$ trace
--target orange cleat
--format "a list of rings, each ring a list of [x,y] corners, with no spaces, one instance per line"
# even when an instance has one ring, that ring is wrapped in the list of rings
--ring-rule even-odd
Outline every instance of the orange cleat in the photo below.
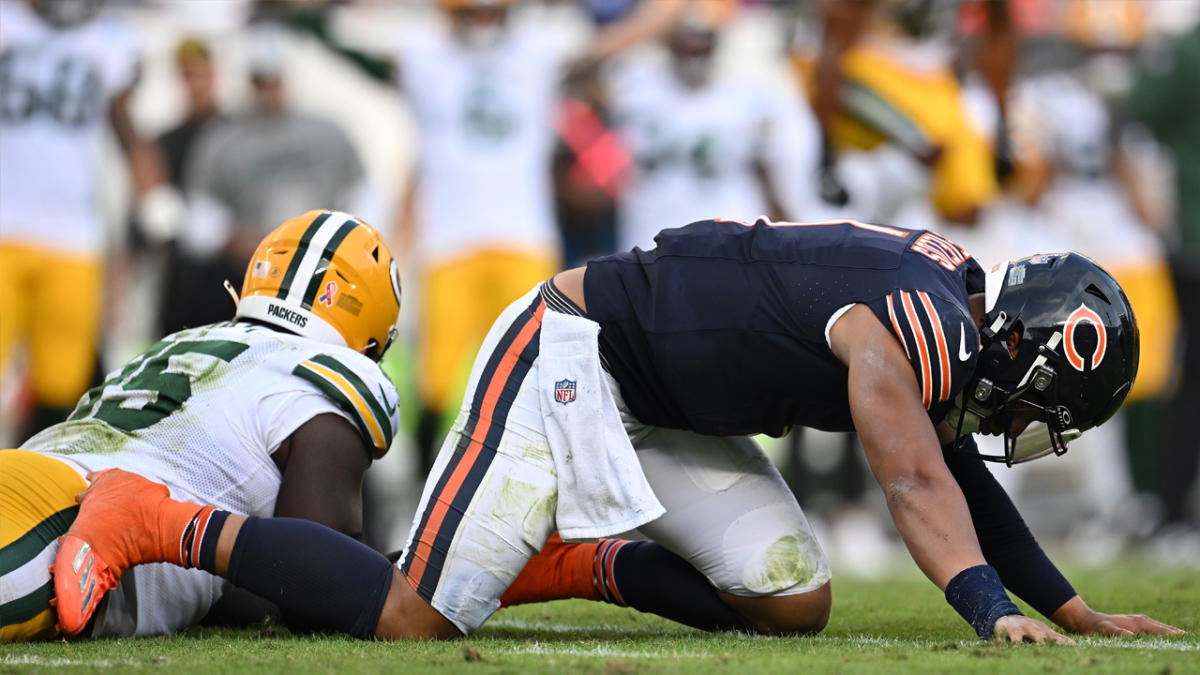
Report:
[[[119,468],[86,475],[92,485],[76,498],[80,505],[79,514],[60,543],[55,562],[54,586],[61,632],[73,636],[83,631],[106,593],[115,588],[122,574],[134,565],[152,562],[173,562],[180,565],[180,533],[201,506],[171,500],[166,486]]]

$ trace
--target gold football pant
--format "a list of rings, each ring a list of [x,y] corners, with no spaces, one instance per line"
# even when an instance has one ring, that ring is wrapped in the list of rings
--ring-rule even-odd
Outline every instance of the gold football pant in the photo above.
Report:
[[[58,460],[37,453],[21,450],[0,450],[0,642],[23,641],[56,637],[57,616],[50,604],[55,589],[49,571],[58,549],[58,538],[66,533],[78,510],[75,497],[88,486],[73,468]]]
[[[28,350],[31,380],[35,403],[51,408],[72,408],[86,391],[94,373],[102,298],[103,266],[97,257],[63,254],[41,247],[5,242],[0,244],[0,296],[0,375],[6,372],[17,346],[23,343]]]
[[[557,271],[559,263],[556,256],[548,253],[502,249],[486,249],[430,266],[422,277],[419,346],[420,350],[418,384],[423,406],[429,410],[443,410],[454,401],[464,383],[476,350],[496,318],[511,303]]]

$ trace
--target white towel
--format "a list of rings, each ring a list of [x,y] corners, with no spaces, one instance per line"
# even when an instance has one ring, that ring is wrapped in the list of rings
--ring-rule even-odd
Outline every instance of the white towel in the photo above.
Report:
[[[557,527],[563,539],[569,541],[591,540],[631,530],[657,518],[665,512],[644,475],[634,449],[626,433],[608,381],[601,369],[598,348],[599,324],[585,318],[548,310],[544,314],[541,330],[538,371],[542,416],[558,476]]]

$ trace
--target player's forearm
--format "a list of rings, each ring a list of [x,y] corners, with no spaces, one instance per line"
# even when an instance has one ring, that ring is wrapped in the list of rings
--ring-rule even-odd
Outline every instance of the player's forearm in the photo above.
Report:
[[[978,544],[962,494],[948,473],[942,476],[919,470],[897,472],[891,475],[878,477],[894,522],[916,564],[943,591],[948,582],[962,570],[986,563]]]
[[[1043,551],[1003,489],[979,458],[971,455],[977,452],[974,439],[969,437],[960,452],[944,448],[944,460],[966,499],[980,547],[989,564],[996,568],[1006,587],[1045,616],[1050,617],[1076,593],[1071,585]]]
[[[814,113],[823,131],[828,134],[832,128],[833,120],[839,108],[838,94],[841,84],[841,58],[859,39],[867,24],[873,3],[868,0],[832,0],[825,3],[822,42],[816,65],[813,102]]]
[[[612,25],[597,33],[582,61],[594,65],[637,44],[660,36],[673,26],[688,4],[682,0],[660,0],[650,3],[644,3],[628,17]]]

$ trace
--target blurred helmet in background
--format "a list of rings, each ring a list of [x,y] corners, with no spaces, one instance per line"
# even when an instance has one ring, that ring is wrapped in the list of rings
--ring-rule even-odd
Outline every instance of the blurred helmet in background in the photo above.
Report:
[[[98,12],[100,0],[33,0],[33,8],[49,23],[58,27],[69,27],[85,23],[89,20]]]
[[[686,87],[701,87],[711,78],[713,54],[717,45],[718,33],[732,18],[737,8],[735,0],[691,0],[675,25],[666,37],[666,45],[671,54],[672,64],[678,78]]]
[[[491,49],[501,42],[505,34],[509,9],[514,0],[437,0],[438,6],[449,14],[455,38],[466,48],[476,50]]]

